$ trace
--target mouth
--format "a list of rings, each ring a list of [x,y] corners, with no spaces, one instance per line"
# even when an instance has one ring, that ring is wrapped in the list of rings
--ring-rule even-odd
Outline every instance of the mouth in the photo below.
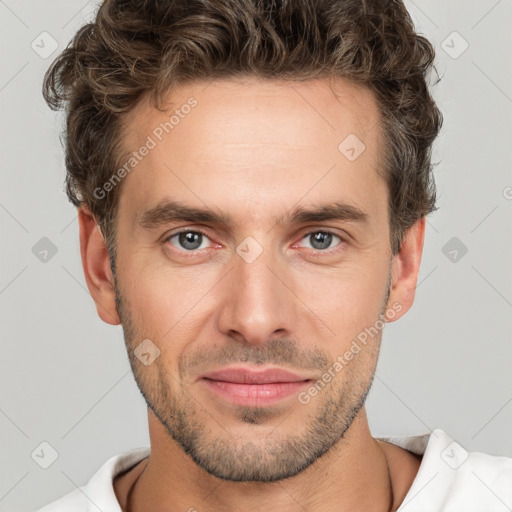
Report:
[[[263,371],[256,371],[239,367],[212,372],[202,375],[199,379],[205,386],[208,391],[216,396],[235,404],[256,407],[263,407],[271,405],[295,394],[305,387],[310,385],[313,380],[307,376],[302,376],[283,369],[267,369]]]

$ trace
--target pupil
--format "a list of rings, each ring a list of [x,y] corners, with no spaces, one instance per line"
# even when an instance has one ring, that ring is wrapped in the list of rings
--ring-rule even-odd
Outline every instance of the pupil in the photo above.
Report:
[[[329,233],[319,232],[312,235],[313,239],[312,240],[312,246],[316,249],[323,249],[328,248],[330,244],[332,239],[332,235]]]
[[[179,234],[179,240],[181,245],[186,248],[193,250],[198,248],[201,244],[201,239],[202,235],[199,233],[188,232]]]

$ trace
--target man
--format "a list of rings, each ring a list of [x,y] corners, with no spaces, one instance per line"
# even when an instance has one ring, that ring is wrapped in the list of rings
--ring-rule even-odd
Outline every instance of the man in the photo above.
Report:
[[[123,327],[128,356],[137,384],[147,403],[151,445],[110,458],[86,484],[40,511],[278,511],[497,511],[512,506],[512,459],[467,452],[442,430],[405,438],[372,438],[364,405],[374,377],[384,324],[399,319],[412,307],[423,246],[426,216],[437,208],[429,151],[443,121],[425,82],[435,55],[430,43],[417,33],[401,1],[269,1],[243,0],[136,2],[106,0],[93,23],[84,26],[46,74],[44,95],[54,109],[67,102],[66,156],[68,197],[78,208],[82,260],[87,284],[103,322]]]

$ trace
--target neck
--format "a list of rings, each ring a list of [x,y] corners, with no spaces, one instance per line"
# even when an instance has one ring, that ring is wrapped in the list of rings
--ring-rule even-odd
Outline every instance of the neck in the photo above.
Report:
[[[336,512],[347,510],[364,510],[368,512],[388,512],[395,509],[393,483],[393,477],[385,452],[378,441],[371,436],[367,422],[366,413],[363,407],[342,439],[317,461],[300,473],[284,480],[267,483],[255,482],[232,482],[216,478],[197,466],[167,434],[162,426],[150,412],[151,455],[142,472],[131,486],[126,507],[126,512],[141,512],[149,509],[156,512],[185,510],[211,512],[222,510],[228,512],[244,510],[275,512],[285,509],[289,512],[301,512],[305,509],[312,512]]]

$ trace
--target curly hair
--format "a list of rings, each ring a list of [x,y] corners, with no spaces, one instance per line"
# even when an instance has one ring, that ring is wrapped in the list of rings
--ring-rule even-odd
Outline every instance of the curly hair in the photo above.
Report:
[[[123,118],[143,96],[149,95],[155,107],[160,110],[164,98],[172,87],[189,80],[209,80],[242,76],[301,81],[318,78],[344,78],[368,88],[374,93],[378,104],[384,144],[383,173],[389,192],[388,212],[392,255],[399,253],[405,232],[419,219],[436,210],[436,189],[431,161],[431,148],[444,120],[429,92],[426,80],[434,66],[435,49],[426,38],[416,33],[411,17],[401,0],[104,0],[93,21],[81,27],[65,49],[52,63],[44,77],[43,96],[52,109],[66,108],[65,146],[66,190],[69,199],[75,206],[86,205],[100,226],[107,242],[113,270],[115,265],[116,212],[121,186],[115,187],[101,198],[93,191],[109,180],[121,163],[120,147],[124,131]]]

